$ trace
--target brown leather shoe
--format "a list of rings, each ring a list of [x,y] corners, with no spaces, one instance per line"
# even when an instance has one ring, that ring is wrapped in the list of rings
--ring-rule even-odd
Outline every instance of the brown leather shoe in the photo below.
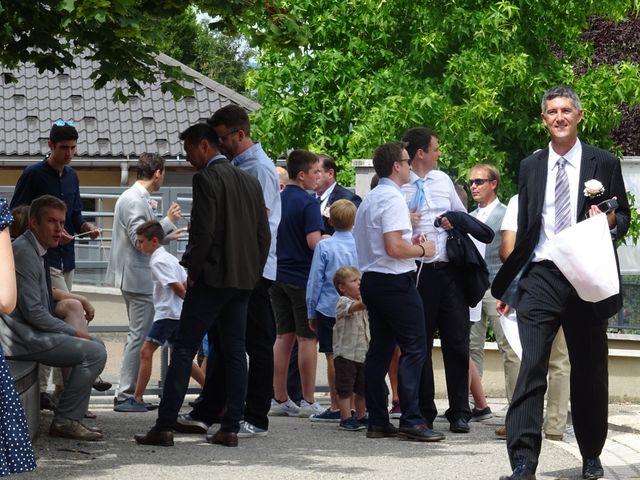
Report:
[[[505,440],[507,439],[507,433],[506,426],[503,425],[503,426],[496,427],[495,432],[495,436],[500,439]]]
[[[59,437],[85,441],[94,441],[101,440],[103,437],[102,433],[92,431],[86,428],[81,422],[61,417],[55,417],[51,424],[49,434],[53,437]]]
[[[221,445],[229,447],[238,447],[238,438],[237,433],[233,432],[221,432],[219,429],[213,436],[207,439],[209,443]]]
[[[134,438],[137,443],[143,445],[152,445],[170,447],[174,445],[173,432],[169,431],[158,431],[151,429],[145,435],[140,434],[136,434]]]
[[[561,434],[551,434],[545,433],[545,439],[547,439],[553,441],[562,441],[563,439],[563,435]]]
[[[81,421],[80,423],[81,423],[83,427],[92,432],[103,433],[102,429],[98,427],[88,425]]]

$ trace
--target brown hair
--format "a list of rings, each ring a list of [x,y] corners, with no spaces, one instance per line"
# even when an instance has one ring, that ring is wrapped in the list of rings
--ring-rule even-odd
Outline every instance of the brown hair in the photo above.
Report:
[[[164,231],[162,227],[158,221],[154,220],[149,220],[138,226],[136,230],[136,234],[142,236],[148,240],[152,240],[155,236],[161,244],[165,236]]]
[[[336,290],[340,293],[339,285],[344,284],[350,277],[355,276],[361,277],[361,274],[357,267],[351,266],[346,266],[338,269],[335,273],[333,277],[333,283]]]
[[[21,205],[14,208],[11,212],[13,220],[9,227],[10,231],[10,236],[15,239],[21,235],[27,230],[29,221],[29,205]]]

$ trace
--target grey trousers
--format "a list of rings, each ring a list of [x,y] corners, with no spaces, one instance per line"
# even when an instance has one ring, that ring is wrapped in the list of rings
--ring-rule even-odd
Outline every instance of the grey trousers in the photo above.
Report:
[[[58,404],[56,416],[78,421],[82,420],[89,405],[91,390],[96,377],[103,371],[106,362],[107,354],[103,341],[99,339],[88,340],[65,334],[52,334],[60,337],[57,345],[50,350],[12,358],[33,360],[52,367],[70,367],[71,370]]]
[[[119,384],[116,395],[118,400],[123,400],[133,396],[135,390],[139,368],[140,358],[140,350],[153,322],[154,313],[153,298],[152,294],[142,294],[130,292],[122,290],[122,295],[125,301],[129,322],[129,330],[124,348],[119,380]]]

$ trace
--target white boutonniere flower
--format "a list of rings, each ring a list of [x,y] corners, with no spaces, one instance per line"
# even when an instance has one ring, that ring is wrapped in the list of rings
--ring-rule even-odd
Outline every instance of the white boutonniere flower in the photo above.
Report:
[[[583,189],[584,196],[588,197],[592,199],[603,194],[606,190],[600,181],[595,179],[591,179],[584,183],[585,188]]]
[[[329,217],[330,219],[330,206],[326,206],[326,207],[322,213],[322,216],[328,219]]]
[[[157,201],[153,199],[149,199],[149,204],[154,211],[157,210],[158,204],[158,202]]]

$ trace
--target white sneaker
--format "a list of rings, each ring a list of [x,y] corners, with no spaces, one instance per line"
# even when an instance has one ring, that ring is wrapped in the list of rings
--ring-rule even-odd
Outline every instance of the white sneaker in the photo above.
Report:
[[[273,416],[298,416],[300,412],[300,408],[289,398],[284,402],[281,403],[272,398],[271,407],[268,415]]]
[[[323,413],[325,409],[317,402],[311,404],[307,402],[304,398],[301,402],[298,415],[301,417],[308,418],[313,415]]]
[[[262,429],[246,421],[240,421],[240,428],[237,434],[238,438],[261,437],[268,435],[268,430]]]

